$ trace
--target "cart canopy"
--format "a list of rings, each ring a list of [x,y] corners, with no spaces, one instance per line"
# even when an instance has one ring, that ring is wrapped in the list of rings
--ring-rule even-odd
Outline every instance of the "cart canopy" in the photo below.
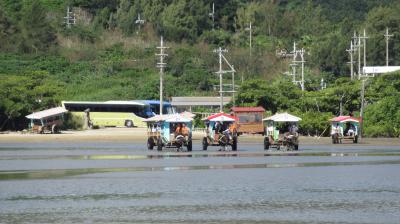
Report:
[[[192,122],[193,119],[185,116],[183,116],[179,114],[168,114],[164,115],[157,115],[150,118],[144,120],[144,122],[156,122],[163,121],[171,123],[185,123]]]
[[[333,118],[329,121],[333,122],[337,122],[341,123],[352,122],[359,123],[360,121],[360,119],[359,118],[355,118],[350,116],[340,116],[338,117]]]
[[[218,122],[216,121],[225,122],[233,122],[238,120],[238,118],[234,116],[232,116],[228,114],[221,112],[222,113],[218,113],[210,116],[203,120],[213,121]]]
[[[265,121],[284,122],[298,122],[302,120],[301,118],[297,117],[286,112],[284,113],[282,113],[276,114],[272,116],[268,117],[262,120]]]
[[[37,112],[27,115],[26,118],[31,119],[41,119],[54,116],[60,115],[64,113],[68,112],[65,108],[61,107],[55,107],[50,109]]]
[[[196,115],[190,112],[186,111],[183,112],[179,114],[182,116],[188,118],[194,118]]]

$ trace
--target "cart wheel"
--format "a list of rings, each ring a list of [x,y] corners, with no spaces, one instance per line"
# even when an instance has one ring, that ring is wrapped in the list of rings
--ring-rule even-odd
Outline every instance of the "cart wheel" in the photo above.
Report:
[[[208,144],[207,137],[204,137],[202,143],[203,150],[206,151],[208,146]]]
[[[154,144],[154,142],[152,138],[148,138],[147,145],[148,150],[153,150]]]
[[[269,141],[269,137],[265,137],[264,140],[264,150],[268,150],[270,145]]]
[[[54,134],[58,133],[58,126],[55,124],[53,124],[51,128],[51,133]]]
[[[190,139],[187,144],[187,151],[192,151],[192,140]]]
[[[158,138],[157,141],[157,149],[158,151],[162,151],[162,143],[161,138]]]
[[[235,135],[233,138],[232,147],[232,151],[237,151],[237,138]]]
[[[297,151],[298,151],[298,145],[294,145],[294,150]]]

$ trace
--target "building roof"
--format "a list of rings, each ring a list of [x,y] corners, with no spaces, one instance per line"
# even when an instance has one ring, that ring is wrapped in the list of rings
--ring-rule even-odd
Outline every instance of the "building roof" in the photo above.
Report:
[[[334,122],[338,122],[342,123],[349,122],[354,122],[359,123],[360,121],[360,119],[359,118],[355,118],[350,116],[341,116],[333,118],[329,121]]]
[[[62,107],[55,107],[57,108],[53,108],[37,112],[27,115],[26,118],[31,119],[40,119],[49,117],[54,116],[56,116],[64,113],[68,111]]]
[[[272,116],[268,117],[262,120],[265,121],[270,120],[276,122],[298,122],[302,120],[302,119],[293,115],[289,114],[286,112],[284,113],[276,114]]]
[[[231,111],[236,112],[265,112],[265,109],[262,107],[233,107],[232,106]]]
[[[173,106],[219,106],[220,104],[220,97],[172,97],[171,104]],[[223,97],[223,103],[224,105],[228,104],[231,100],[231,97]]]
[[[62,101],[62,105],[68,104],[71,105],[81,104],[90,105],[135,105],[144,106],[145,104],[144,102],[140,101]]]

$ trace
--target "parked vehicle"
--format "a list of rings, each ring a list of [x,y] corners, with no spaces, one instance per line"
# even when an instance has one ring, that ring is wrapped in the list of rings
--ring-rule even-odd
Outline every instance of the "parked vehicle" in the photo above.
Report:
[[[350,140],[354,143],[358,143],[359,129],[359,125],[360,119],[349,116],[340,116],[334,118],[330,120],[331,122],[331,131],[332,143],[334,144],[338,144],[343,142],[343,140]]]
[[[26,118],[30,119],[29,127],[32,132],[41,134],[48,133],[59,133],[61,127],[63,123],[63,114],[68,111],[61,107],[55,107],[57,108],[52,108],[47,110],[36,112],[26,116]]]
[[[144,120],[147,124],[147,133],[148,137],[147,142],[147,147],[150,151],[156,146],[158,151],[162,151],[164,147],[165,148],[177,148],[178,151],[183,149],[183,147],[187,147],[187,151],[192,151],[192,118],[183,116],[178,114],[174,114],[170,115],[157,115],[148,119]]]
[[[275,148],[278,150],[298,150],[299,143],[298,136],[299,138],[298,129],[298,124],[301,118],[292,115],[287,113],[282,113],[280,114],[276,114],[267,118],[263,119],[264,123],[265,131],[264,130],[265,135],[264,140],[264,150],[267,150],[271,148]]]
[[[229,145],[233,151],[237,151],[238,138],[237,129],[236,127],[238,118],[224,113],[219,113],[210,116],[204,119],[206,127],[205,132],[205,136],[203,137],[202,144],[203,150],[207,150],[209,146],[221,146],[220,150],[227,150]]]

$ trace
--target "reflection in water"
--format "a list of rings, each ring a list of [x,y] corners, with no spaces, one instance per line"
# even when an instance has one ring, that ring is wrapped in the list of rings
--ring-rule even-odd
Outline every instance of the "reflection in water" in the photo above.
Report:
[[[315,162],[293,163],[273,163],[251,164],[234,164],[212,165],[175,166],[165,166],[143,167],[106,168],[95,168],[73,169],[44,170],[33,170],[11,171],[0,171],[0,180],[25,179],[42,179],[57,178],[87,174],[114,172],[130,172],[153,171],[167,171],[190,170],[224,169],[234,169],[269,168],[282,168],[305,167],[315,167],[338,166],[370,165],[399,164],[400,164],[400,160],[385,160],[379,161],[365,161],[343,162]]]
[[[299,223],[399,223],[400,217],[400,156],[399,151],[356,151],[304,152],[249,151],[227,152],[202,151],[186,152],[149,152],[124,150],[74,151],[43,151],[39,149],[28,151],[0,151],[0,223],[186,223],[211,224],[249,223],[253,224],[264,223],[290,224]]]
[[[400,152],[378,152],[362,152],[354,153],[350,152],[346,153],[328,152],[258,152],[227,152],[189,153],[184,153],[165,153],[142,155],[134,155],[118,154],[114,155],[110,154],[100,155],[55,155],[57,156],[49,155],[44,156],[42,155],[28,155],[8,156],[4,156],[0,157],[0,160],[33,160],[56,159],[84,160],[135,160],[158,159],[181,158],[202,158],[225,157],[238,157],[242,158],[255,157],[286,156],[311,157],[346,157],[369,156],[400,156]]]
[[[32,200],[34,201],[37,200],[46,200],[44,201],[51,200],[122,200],[145,199],[157,198],[161,197],[162,193],[146,193],[142,194],[99,194],[77,195],[67,195],[45,196],[17,196],[5,199],[11,201]]]

